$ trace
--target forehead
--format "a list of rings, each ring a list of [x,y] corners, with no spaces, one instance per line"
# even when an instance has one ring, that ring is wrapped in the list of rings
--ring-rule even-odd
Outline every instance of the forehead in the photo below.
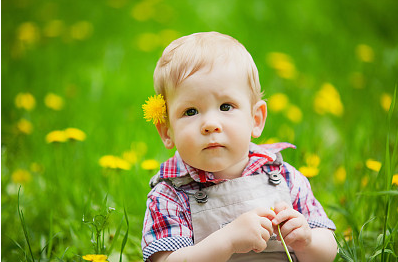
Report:
[[[237,63],[228,63],[219,61],[210,66],[208,66],[203,68],[187,78],[175,88],[171,88],[167,90],[167,97],[171,99],[178,97],[181,98],[181,95],[193,97],[190,99],[194,99],[194,96],[204,98],[209,94],[221,96],[232,96],[237,94],[241,95],[241,99],[249,99],[249,95],[251,91],[246,71]]]

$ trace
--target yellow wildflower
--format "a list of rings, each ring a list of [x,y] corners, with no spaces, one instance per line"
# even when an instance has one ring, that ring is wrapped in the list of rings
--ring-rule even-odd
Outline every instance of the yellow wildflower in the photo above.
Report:
[[[306,161],[307,166],[318,167],[320,163],[320,157],[318,155],[314,154],[307,154],[305,161]]]
[[[127,151],[126,150],[123,154],[123,159],[129,162],[129,163],[134,164],[137,162],[138,156],[137,158],[137,153],[135,151],[131,150]]]
[[[339,169],[338,167],[334,174],[335,180],[339,183],[343,183],[346,179],[346,168],[345,170],[344,166],[340,166]]]
[[[63,21],[59,20],[52,20],[46,24],[43,30],[43,34],[48,37],[57,37],[61,35],[64,29],[64,25]]]
[[[362,176],[361,182],[361,186],[364,187],[368,184],[369,180],[369,177],[368,176],[364,176],[363,178]]]
[[[288,55],[283,53],[277,52],[273,52],[268,54],[266,59],[269,66],[275,69],[277,73],[281,78],[290,79],[295,79],[297,75],[297,72],[294,64],[292,58]]]
[[[383,109],[387,112],[389,111],[392,101],[392,96],[390,94],[386,93],[382,93],[380,99],[380,103]]]
[[[159,168],[160,164],[157,160],[151,159],[147,160],[146,160],[141,163],[141,168],[145,170],[154,170]]]
[[[21,108],[27,110],[27,111],[31,111],[35,106],[36,105],[36,101],[34,97],[31,93],[18,93],[15,99],[15,104],[17,108]]]
[[[398,174],[394,174],[392,179],[392,183],[393,185],[397,185],[398,187]]]
[[[300,123],[302,120],[302,112],[299,107],[298,107],[294,105],[289,105],[285,112],[286,117],[291,121],[294,123]]]
[[[67,128],[65,131],[66,136],[68,139],[80,141],[84,141],[86,139],[86,135],[82,130],[75,128]]]
[[[144,33],[139,35],[138,37],[137,44],[139,49],[145,52],[150,52],[155,50],[159,45],[161,40],[159,36],[156,34],[148,32],[149,33]]]
[[[105,168],[117,169],[130,170],[131,168],[131,164],[125,160],[115,156],[111,155],[107,155],[102,157],[101,157],[99,161],[100,166],[104,167]]]
[[[135,5],[131,11],[131,16],[138,21],[146,21],[153,17],[155,13],[154,5],[152,1],[142,1]]]
[[[159,43],[163,46],[166,46],[171,42],[179,37],[181,35],[177,31],[169,29],[164,29],[166,30],[162,30],[159,34],[160,39],[161,43]]]
[[[30,166],[30,168],[31,172],[36,173],[42,172],[44,168],[44,167],[39,164],[35,162],[32,162]]]
[[[333,85],[329,83],[324,83],[321,88],[316,94],[314,102],[314,108],[317,113],[322,115],[326,113],[330,113],[336,116],[340,116],[344,113],[344,108],[342,102],[341,102],[339,93]]]
[[[81,21],[72,25],[71,30],[71,37],[78,40],[82,40],[86,39],[91,36],[93,30],[93,26],[90,22],[86,21]]]
[[[381,168],[382,165],[381,162],[371,159],[368,159],[366,162],[366,164],[367,168],[368,168],[374,171],[379,172]]]
[[[68,138],[65,131],[60,130],[56,130],[51,132],[46,135],[46,139],[47,143],[60,142],[65,142],[69,139]]]
[[[157,125],[158,124],[165,123],[166,113],[166,103],[161,94],[158,94],[160,95],[150,97],[142,107],[144,111],[144,118],[148,121],[153,121],[153,124]]]
[[[32,22],[26,22],[24,23],[23,23],[18,27],[17,34],[18,39],[22,42],[28,44],[34,44],[38,41],[40,37],[39,30],[36,24]]]
[[[350,76],[350,82],[352,86],[356,89],[360,89],[364,88],[364,87],[366,83],[365,76],[360,72],[353,72]]]
[[[287,125],[288,124],[285,124],[281,125],[277,132],[278,136],[281,140],[289,141],[293,142],[295,138],[295,133],[294,129]]]
[[[30,182],[32,179],[31,173],[28,171],[24,169],[18,169],[14,171],[11,176],[12,181],[16,184],[24,184]]]
[[[107,258],[109,258],[105,255],[89,254],[90,255],[86,255],[82,257],[84,260],[88,261],[97,262],[101,262],[108,261]]]
[[[17,125],[17,129],[21,132],[25,134],[31,134],[33,129],[32,123],[29,121],[25,119],[22,119],[18,121]]]
[[[372,62],[374,59],[374,52],[372,48],[368,45],[364,44],[361,44],[356,47],[356,54],[359,60],[365,62]]]
[[[277,93],[273,95],[268,99],[268,107],[270,111],[278,112],[282,111],[287,108],[287,107],[289,103],[289,99],[286,94],[281,93]]]
[[[52,93],[48,93],[45,97],[44,101],[46,106],[51,109],[56,110],[60,110],[62,109],[64,105],[64,101],[63,98],[57,95]]]
[[[309,166],[303,166],[299,168],[299,172],[300,172],[305,176],[311,178],[309,177],[313,177],[317,175],[318,175],[319,171],[317,167]]]

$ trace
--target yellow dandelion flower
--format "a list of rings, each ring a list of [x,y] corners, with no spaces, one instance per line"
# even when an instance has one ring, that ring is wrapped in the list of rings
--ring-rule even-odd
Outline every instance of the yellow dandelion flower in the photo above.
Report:
[[[154,170],[159,168],[160,164],[157,160],[151,159],[147,160],[146,160],[141,163],[141,168],[145,170]]]
[[[360,72],[354,72],[350,75],[350,79],[349,79],[352,86],[356,89],[363,89],[366,83],[365,76]]]
[[[101,157],[99,161],[100,166],[104,167],[105,168],[117,169],[130,170],[131,168],[131,164],[125,160],[115,156],[111,155],[107,155],[102,157]]]
[[[365,62],[372,62],[374,59],[374,52],[372,48],[368,45],[365,44],[361,44],[356,47],[356,54],[359,60]]]
[[[171,42],[176,39],[180,36],[180,33],[174,30],[170,29],[164,29],[166,30],[162,30],[159,34],[160,39],[160,43],[162,46],[166,46]]]
[[[318,175],[319,171],[320,170],[316,167],[308,166],[303,166],[299,168],[299,172],[300,172],[305,176],[309,178]]]
[[[17,124],[17,128],[20,132],[28,135],[32,133],[33,129],[33,126],[31,122],[25,119],[20,119]]]
[[[138,158],[137,153],[135,151],[131,150],[129,151],[125,151],[123,154],[123,159],[127,161],[132,164],[135,164],[137,162]]]
[[[88,255],[84,255],[82,258],[87,261],[98,262],[107,261],[108,257],[106,255],[90,254]]]
[[[387,112],[389,111],[392,101],[392,96],[390,94],[386,93],[382,93],[380,99],[380,103],[383,109]]]
[[[68,138],[65,131],[60,130],[56,130],[51,132],[46,135],[46,139],[47,143],[61,142],[65,142],[69,139]]]
[[[334,174],[335,179],[338,183],[342,183],[345,182],[346,178],[346,169],[342,166],[338,167]]]
[[[51,20],[53,21],[49,21],[45,26],[43,30],[43,34],[47,37],[57,37],[61,35],[64,29],[64,22],[60,20]]]
[[[286,116],[291,122],[296,123],[300,123],[302,120],[302,112],[300,108],[294,105],[289,105],[286,110],[285,113]]]
[[[67,128],[65,131],[66,136],[68,139],[80,141],[84,141],[86,139],[86,135],[82,130],[75,128]]]
[[[361,186],[364,187],[368,184],[369,180],[370,179],[366,176],[364,176],[363,178],[362,176],[361,182]]]
[[[324,83],[321,88],[316,94],[314,101],[314,108],[317,113],[322,115],[326,113],[330,113],[336,116],[342,116],[344,109],[343,105],[341,101],[339,93],[333,85],[329,83]]]
[[[144,111],[144,118],[148,121],[153,121],[153,124],[157,125],[158,124],[165,123],[166,113],[166,103],[161,94],[158,94],[160,95],[150,97],[142,107]]]
[[[14,171],[11,176],[12,181],[16,184],[22,184],[29,183],[32,179],[32,177],[30,172],[24,169],[18,169]]]
[[[30,168],[31,172],[36,173],[42,172],[44,168],[44,167],[39,164],[35,162],[32,162],[30,166]]]
[[[307,165],[307,166],[314,167],[318,167],[320,163],[320,157],[318,155],[314,154],[307,154],[306,159],[305,157],[305,161]]]
[[[366,162],[366,164],[367,168],[368,168],[374,171],[379,172],[382,166],[382,163],[378,161],[372,159],[368,159]]]
[[[294,64],[292,58],[288,55],[283,53],[277,52],[272,52],[268,54],[266,59],[269,66],[275,69],[277,74],[282,78],[289,79],[295,79],[297,76],[297,72]]]
[[[36,101],[34,97],[31,93],[18,93],[15,99],[15,104],[17,108],[21,108],[26,110],[29,111],[33,110],[36,104]]]
[[[289,99],[286,94],[281,93],[277,93],[273,95],[268,99],[268,107],[270,111],[277,112],[284,111],[282,110],[286,109],[289,103]]]
[[[18,27],[17,34],[18,39],[22,42],[28,44],[34,44],[39,41],[40,36],[39,29],[35,23],[31,22],[26,22],[24,23],[23,23]]]
[[[285,124],[281,125],[277,132],[278,138],[280,138],[282,140],[293,142],[295,139],[295,133],[294,129],[289,126]]]
[[[57,95],[52,93],[48,93],[45,97],[44,101],[45,105],[49,108],[57,111],[62,109],[64,105],[64,101],[63,98]]]
[[[398,187],[398,174],[394,174],[392,179],[392,183],[393,185],[397,185]]]
[[[72,39],[73,38],[78,40],[82,40],[86,39],[91,36],[93,30],[93,26],[90,22],[86,21],[81,21],[72,25],[70,31]]]
[[[131,11],[131,16],[138,21],[146,21],[153,17],[155,13],[155,10],[152,1],[142,1],[135,5]]]
[[[146,52],[150,52],[156,50],[159,46],[161,40],[159,36],[156,34],[148,32],[148,33],[139,34],[137,42],[138,48],[142,51]]]

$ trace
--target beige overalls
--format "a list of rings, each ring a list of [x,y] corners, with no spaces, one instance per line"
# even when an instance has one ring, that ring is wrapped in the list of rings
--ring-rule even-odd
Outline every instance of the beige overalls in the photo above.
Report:
[[[232,221],[242,214],[258,207],[264,207],[269,208],[274,207],[276,203],[283,201],[291,205],[290,191],[285,180],[280,174],[280,170],[276,170],[266,174],[262,173],[257,175],[242,177],[201,189],[195,192],[189,192],[183,191],[188,194],[192,218],[194,244],[198,243],[212,233],[218,230]],[[244,262],[248,261],[253,262],[268,261],[272,262],[283,261],[288,261],[283,245],[276,238],[275,233],[267,243],[267,247],[263,252],[259,253],[251,252],[243,254],[234,254],[229,261],[238,262]],[[185,182],[173,180],[172,183],[177,190],[179,190],[179,186],[188,182],[192,182],[192,179],[185,180]],[[289,249],[293,260],[298,261],[292,250]]]

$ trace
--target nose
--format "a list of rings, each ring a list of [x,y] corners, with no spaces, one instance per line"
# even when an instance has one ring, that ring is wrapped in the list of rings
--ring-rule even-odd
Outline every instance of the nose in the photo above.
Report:
[[[203,123],[202,127],[201,128],[201,133],[204,135],[216,132],[218,133],[222,131],[222,128],[219,121],[213,117],[208,117]]]

